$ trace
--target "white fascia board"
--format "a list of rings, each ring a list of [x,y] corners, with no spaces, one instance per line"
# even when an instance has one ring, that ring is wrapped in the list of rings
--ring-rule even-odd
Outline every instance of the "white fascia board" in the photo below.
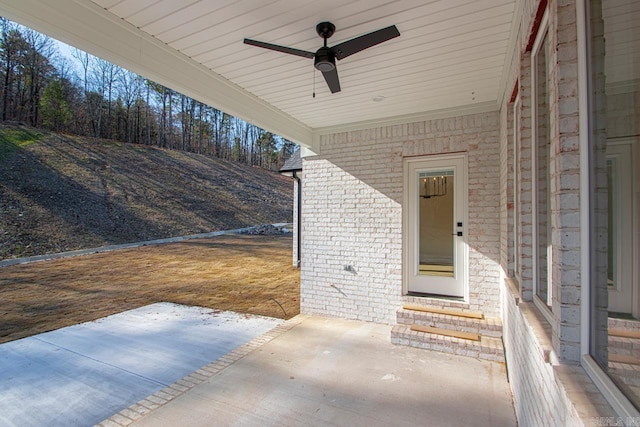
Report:
[[[228,80],[133,26],[90,1],[68,0],[0,0],[0,15],[106,60],[195,99],[274,133],[310,149],[314,150],[312,129],[308,126],[250,93]]]

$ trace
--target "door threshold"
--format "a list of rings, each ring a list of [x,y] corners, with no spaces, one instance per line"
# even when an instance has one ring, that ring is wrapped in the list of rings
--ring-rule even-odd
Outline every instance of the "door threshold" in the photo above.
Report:
[[[430,299],[444,300],[449,301],[465,303],[468,302],[462,297],[449,296],[443,295],[426,293],[416,292],[407,292],[406,296],[411,297]]]
[[[608,313],[608,317],[611,318],[625,320],[639,320],[635,318],[634,318],[632,314],[631,313],[627,313],[615,312],[609,311]]]
[[[429,305],[453,307],[461,309],[469,309],[470,307],[469,301],[462,297],[458,297],[434,294],[415,292],[409,292],[404,295],[405,303],[425,304]]]

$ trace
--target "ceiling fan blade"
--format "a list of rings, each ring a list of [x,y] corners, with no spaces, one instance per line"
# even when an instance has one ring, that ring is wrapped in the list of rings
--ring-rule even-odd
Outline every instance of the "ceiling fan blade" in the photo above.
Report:
[[[336,45],[331,48],[337,60],[339,60],[386,41],[399,36],[400,34],[396,26],[394,25],[363,35]]]
[[[244,41],[245,44],[251,45],[268,49],[289,54],[307,58],[313,59],[315,55],[314,53],[298,49],[282,46],[264,42],[257,41],[245,38]]]
[[[338,69],[334,67],[331,71],[322,72],[324,78],[328,86],[332,93],[340,92],[341,90],[337,70]]]

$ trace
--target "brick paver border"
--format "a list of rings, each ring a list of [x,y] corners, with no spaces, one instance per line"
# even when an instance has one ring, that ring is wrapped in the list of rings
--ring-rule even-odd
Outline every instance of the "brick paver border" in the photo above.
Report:
[[[190,390],[197,385],[214,376],[223,370],[257,349],[295,327],[305,320],[306,315],[298,315],[279,325],[262,335],[255,338],[187,376],[134,404],[96,425],[98,427],[125,427],[154,410],[163,406],[172,400]]]

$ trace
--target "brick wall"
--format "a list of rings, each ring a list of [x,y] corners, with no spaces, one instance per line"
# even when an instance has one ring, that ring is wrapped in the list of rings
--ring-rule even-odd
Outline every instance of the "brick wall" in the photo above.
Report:
[[[583,425],[590,416],[611,416],[611,409],[580,366],[580,160],[580,139],[578,124],[577,18],[575,0],[549,1],[549,35],[551,46],[549,84],[551,204],[552,238],[552,323],[547,322],[533,304],[533,208],[531,92],[531,58],[526,48],[533,36],[539,0],[523,0],[517,42],[507,61],[506,88],[518,87],[521,102],[520,123],[519,183],[513,188],[509,182],[514,155],[511,149],[511,90],[506,90],[500,112],[471,115],[323,136],[319,155],[305,160],[305,181],[303,185],[303,261],[301,291],[301,308],[304,313],[316,313],[393,324],[396,308],[406,299],[402,294],[402,209],[403,161],[404,157],[463,152],[468,154],[469,206],[469,307],[490,313],[501,310],[508,370],[519,425]],[[499,281],[500,275],[509,276],[509,249],[512,212],[517,210],[520,220],[520,279],[513,291]],[[626,119],[624,110],[636,101],[619,96],[614,102],[619,102],[621,114],[609,117],[621,134],[638,134],[634,124]],[[520,205],[509,207],[512,191],[519,191]]]
[[[554,89],[551,93],[556,102],[552,107],[552,154],[554,158],[552,162],[552,239],[553,251],[552,280],[553,284],[554,346],[561,360],[572,362],[579,362],[581,356],[580,349],[581,238],[580,217],[580,145],[578,103],[577,24],[575,0],[560,0],[550,4],[550,34],[556,34],[552,39],[557,47],[554,51],[557,65],[556,73],[553,77]]]
[[[303,204],[303,237],[301,280],[301,309],[303,313],[320,314],[385,323],[394,323],[396,311],[403,302],[402,263],[402,227],[403,161],[404,157],[463,152],[468,154],[468,199],[469,219],[467,241],[469,245],[469,308],[491,314],[499,314],[499,238],[500,234],[499,223],[499,126],[497,112],[471,115],[324,136],[321,140],[319,156],[304,159]]]
[[[518,44],[510,59],[511,74],[508,80],[518,85],[521,102],[520,119],[520,163],[521,179],[519,188],[521,203],[518,207],[521,221],[521,279],[509,278],[515,289],[505,284],[502,291],[503,338],[510,381],[514,397],[514,404],[520,425],[584,425],[590,416],[612,415],[611,409],[580,366],[580,205],[580,172],[578,114],[577,20],[575,0],[549,1],[549,40],[551,44],[550,71],[548,80],[550,125],[550,174],[552,241],[552,280],[553,298],[551,323],[547,322],[533,302],[533,213],[532,194],[534,186],[531,170],[533,152],[532,129],[531,52],[526,50],[531,37],[535,37],[534,22],[540,0],[525,0]],[[503,159],[501,163],[502,176],[508,176],[508,167],[512,154],[505,146],[511,143],[504,132],[501,139]],[[503,121],[511,120],[510,92],[502,101],[501,116]],[[509,276],[508,249],[503,247],[502,269],[504,276]],[[501,205],[501,221],[509,220],[508,205]],[[507,200],[508,184],[501,183],[502,200]],[[509,239],[502,238],[501,245],[508,244]]]
[[[550,338],[550,325],[542,319],[536,307],[531,303],[524,302],[516,303],[517,290],[513,293],[505,283],[502,290],[503,302],[503,338],[507,344],[505,354],[510,384],[514,395],[514,407],[519,426],[576,426],[593,425],[597,420],[609,418],[616,419],[616,415],[581,367],[574,365],[559,365]]]
[[[541,342],[541,336],[550,333],[542,327],[543,321],[539,319],[540,330],[537,335],[525,317],[520,307],[516,306],[514,298],[509,298],[509,291],[505,289],[503,293],[504,297],[503,332],[505,341],[509,342],[506,359],[511,387],[514,393],[514,407],[519,424],[523,426],[534,426],[551,425],[555,426],[568,425],[564,422],[565,416],[565,404],[560,405],[557,386],[554,380],[552,367],[548,362],[551,341],[547,339],[548,345],[546,349]],[[530,316],[535,319],[534,308],[530,308]]]
[[[547,61],[554,66],[549,69],[547,86],[549,95],[550,153],[548,168],[550,176],[550,216],[552,231],[552,285],[553,295],[552,310],[554,321],[551,326],[554,345],[561,359],[576,362],[580,359],[579,324],[580,300],[580,213],[579,209],[580,169],[578,123],[577,40],[575,1],[557,1],[549,3],[549,28],[548,39],[551,46],[551,56]],[[521,279],[519,283],[521,296],[526,301],[533,300],[533,260],[534,254],[532,228],[534,218],[532,200],[534,184],[531,171],[533,144],[531,140],[531,52],[524,50],[531,38],[536,36],[533,25],[536,8],[527,4],[524,9],[532,12],[520,28],[529,28],[522,33],[518,51],[513,52],[512,62],[520,63],[519,72],[511,78],[518,81],[522,105],[520,136],[521,140],[520,165],[521,177],[519,214],[521,219]],[[502,105],[502,117],[509,117],[511,105],[506,98]],[[502,267],[505,274],[509,272],[508,263],[503,259]],[[503,134],[501,144],[510,144],[508,136]],[[502,206],[503,211],[508,210],[508,206]],[[502,216],[508,218],[508,214],[503,212]],[[509,190],[503,184],[503,191]]]
[[[399,296],[397,285],[401,280],[401,218],[399,204],[326,160],[316,159],[304,161],[305,178],[303,182],[303,231],[301,277],[301,312],[389,323],[391,314],[389,305],[396,306]]]

